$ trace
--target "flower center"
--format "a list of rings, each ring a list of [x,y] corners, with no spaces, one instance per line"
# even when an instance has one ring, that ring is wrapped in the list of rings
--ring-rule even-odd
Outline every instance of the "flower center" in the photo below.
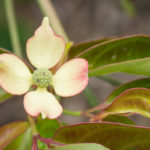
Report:
[[[37,84],[35,85],[39,86],[43,88],[44,87],[48,87],[51,83],[52,79],[52,75],[51,71],[50,71],[47,69],[42,68],[40,69],[35,70],[33,74],[33,78],[34,84]]]

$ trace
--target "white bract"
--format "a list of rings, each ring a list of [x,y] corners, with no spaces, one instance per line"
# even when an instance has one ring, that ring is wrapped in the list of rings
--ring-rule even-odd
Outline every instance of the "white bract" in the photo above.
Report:
[[[55,93],[62,97],[66,97],[75,95],[79,93],[87,86],[88,82],[88,75],[87,77],[88,69],[88,63],[85,59],[79,58],[73,59],[69,61],[64,64],[57,70],[55,74],[51,74],[53,73],[49,70],[56,65],[64,54],[65,46],[65,42],[63,38],[57,35],[55,35],[49,25],[49,21],[47,17],[45,17],[41,25],[35,32],[34,36],[30,38],[27,42],[26,49],[28,58],[31,63],[36,69],[32,74],[29,69],[26,65],[21,59],[14,55],[9,53],[0,54],[0,61],[1,65],[0,72],[0,84],[3,89],[9,93],[16,95],[20,95],[25,94],[24,99],[24,107],[27,113],[32,116],[35,117],[41,114],[43,118],[47,117],[51,119],[58,118],[61,114],[63,109],[53,94],[48,91],[47,88],[50,87],[54,89]],[[37,89],[34,91],[29,91],[31,85],[36,85]]]

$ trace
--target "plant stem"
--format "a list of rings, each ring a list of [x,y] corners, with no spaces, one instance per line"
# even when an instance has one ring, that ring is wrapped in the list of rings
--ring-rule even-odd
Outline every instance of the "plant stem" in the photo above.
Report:
[[[12,42],[13,50],[16,54],[17,55],[21,57],[23,56],[22,53],[19,39],[17,29],[15,16],[13,4],[13,0],[4,0],[5,4],[6,13],[8,25],[10,33],[11,40]],[[32,132],[33,136],[38,135],[37,128],[36,130],[36,125],[34,119],[32,117],[28,116],[28,119],[32,129]]]
[[[81,116],[82,112],[80,111],[72,111],[64,109],[63,112],[65,114],[73,116]]]
[[[13,4],[13,0],[4,0],[5,7],[6,11],[6,14],[8,25],[9,30],[12,44],[13,50],[16,54],[17,55],[21,57],[23,56],[22,53],[20,43],[18,36],[18,34],[17,29],[15,16]]]
[[[129,17],[135,17],[136,13],[136,9],[132,1],[130,0],[119,0],[120,4],[126,13]]]
[[[99,103],[96,97],[93,92],[89,86],[87,86],[85,90],[84,89],[83,93],[85,96],[88,103],[91,107],[94,107],[98,105]]]
[[[52,4],[51,0],[37,0],[37,2],[44,16],[45,16],[49,17],[51,25],[55,32],[60,35],[63,36],[67,44],[69,41],[70,41],[62,25],[56,12]]]
[[[39,135],[38,134],[36,126],[34,119],[30,116],[28,114],[27,118],[28,116],[28,120],[32,129],[32,132],[33,136]]]

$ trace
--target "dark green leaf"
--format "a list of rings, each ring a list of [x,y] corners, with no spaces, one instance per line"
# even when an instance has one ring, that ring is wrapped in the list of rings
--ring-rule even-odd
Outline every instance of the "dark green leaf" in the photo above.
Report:
[[[0,4],[1,13],[0,16],[1,20],[0,18],[0,29],[1,33],[0,40],[0,47],[3,47],[10,50],[12,49],[11,45],[10,36],[8,28],[5,13],[5,7],[4,9],[3,4]],[[4,1],[0,1],[0,2],[4,3]]]
[[[134,121],[132,121],[128,118],[126,116],[116,115],[111,115],[109,116],[108,116],[102,120],[104,121],[113,122],[126,124],[129,125],[134,125],[136,124],[132,122]]]
[[[137,35],[135,36],[130,36],[119,38],[118,38],[104,42],[88,49],[82,52],[75,57],[81,57],[87,59],[89,63],[89,76],[98,76],[103,74],[107,74],[115,72],[124,72],[128,73],[146,75],[150,75],[150,70],[146,68],[150,68],[150,37],[145,35]]]
[[[102,39],[100,39],[92,41],[82,43],[72,46],[70,50],[69,51],[69,59],[71,59],[75,57],[80,53],[83,51],[84,51],[93,46],[97,44],[103,43],[104,42],[110,39],[104,38]]]
[[[55,136],[55,140],[59,141],[60,142],[69,144],[78,143],[97,143],[105,146],[111,149],[112,150],[149,150],[150,148],[150,141],[149,143],[150,135],[150,128],[141,127],[137,126],[125,125],[117,123],[109,123],[104,122],[102,123],[88,123],[75,125],[69,126],[64,127],[58,130]]]

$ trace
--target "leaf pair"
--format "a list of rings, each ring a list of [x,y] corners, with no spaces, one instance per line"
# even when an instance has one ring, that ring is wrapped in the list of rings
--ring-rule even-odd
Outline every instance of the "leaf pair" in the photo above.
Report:
[[[146,117],[150,117],[150,89],[146,89],[149,88],[150,88],[150,78],[146,78],[142,79],[139,79],[128,83],[121,86],[112,92],[108,97],[104,103],[109,106],[105,108],[99,113],[93,117],[92,121],[104,119],[106,117],[110,115],[117,114],[123,114],[127,113],[129,115],[135,114],[139,114],[144,116]],[[136,87],[138,88],[135,88]],[[142,87],[144,88],[141,88]]]

